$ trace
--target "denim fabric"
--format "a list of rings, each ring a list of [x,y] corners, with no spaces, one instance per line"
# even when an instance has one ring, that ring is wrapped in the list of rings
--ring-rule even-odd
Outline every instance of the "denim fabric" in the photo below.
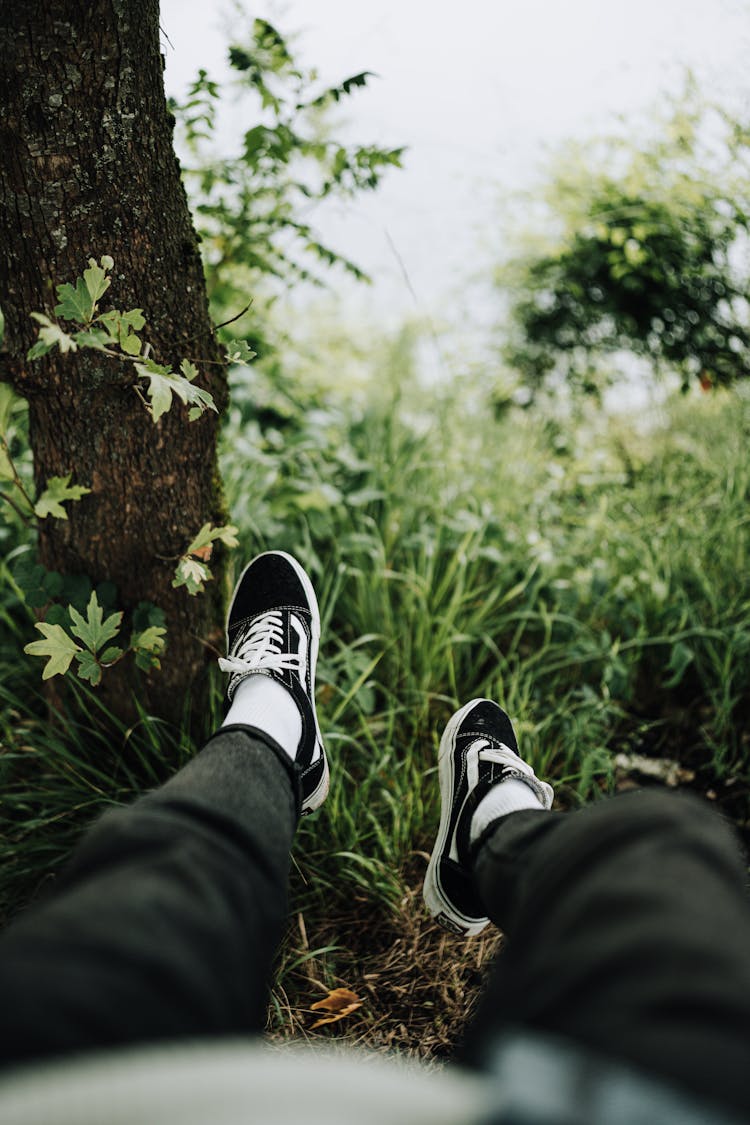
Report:
[[[481,842],[475,857],[475,879],[488,913],[509,937],[463,1049],[463,1062],[497,1075],[503,1059],[514,1059],[497,1089],[497,1112],[488,1121],[594,1122],[612,1081],[601,1080],[609,1058],[747,1116],[746,1072],[750,1049],[750,918],[742,860],[730,831],[708,806],[694,799],[651,792],[621,797],[572,814],[519,811],[498,821]],[[254,728],[223,728],[196,758],[162,788],[100,818],[81,844],[51,895],[0,935],[0,1060],[11,1064],[109,1047],[254,1034],[263,1028],[269,970],[285,919],[289,854],[299,811],[299,785],[295,768],[281,748]],[[551,1116],[541,1117],[533,1073],[543,1073],[538,1061],[524,1072],[511,1048],[519,1036],[563,1045],[547,1050],[548,1075],[557,1068],[565,1081],[544,1083]],[[637,1077],[622,1086],[624,1099],[649,1109]],[[586,1103],[584,1086],[599,1093],[596,1103]],[[519,1101],[508,1101],[516,1074]],[[565,1042],[575,1048],[566,1064]]]
[[[519,811],[498,821],[476,853],[474,873],[486,910],[507,936],[507,948],[499,957],[482,1004],[464,1045],[465,1062],[481,1061],[501,1033],[532,1032],[560,1036],[593,1052],[628,1063],[711,1101],[749,1112],[747,1071],[750,1054],[750,909],[745,888],[746,874],[737,844],[727,825],[703,800],[656,790],[622,796],[571,814]]]
[[[286,916],[289,855],[297,819],[294,772],[287,754],[260,731],[237,726],[222,729],[186,767],[160,788],[128,807],[108,811],[87,834],[50,897],[23,915],[0,936],[0,1061],[7,1063],[52,1054],[144,1041],[261,1031],[264,1022],[268,975]]]

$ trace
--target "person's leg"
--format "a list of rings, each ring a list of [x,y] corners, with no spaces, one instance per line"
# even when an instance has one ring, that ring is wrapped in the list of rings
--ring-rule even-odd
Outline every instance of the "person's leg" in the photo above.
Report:
[[[499,958],[465,1045],[464,1057],[477,1057],[501,1028],[513,1026],[564,1036],[592,1050],[631,1064],[711,1100],[747,1110],[747,1061],[750,1056],[750,909],[745,891],[745,872],[733,834],[711,808],[697,798],[653,791],[624,795],[572,814],[520,811],[498,821],[475,853],[474,881],[489,916],[507,935],[507,947]]]
[[[455,931],[477,933],[492,919],[508,937],[462,1051],[462,1062],[481,1065],[499,1035],[515,1029],[562,1036],[593,1051],[627,1062],[710,1098],[736,1106],[745,1104],[745,1065],[750,1045],[750,908],[745,897],[743,867],[732,834],[710,808],[696,799],[652,792],[620,797],[572,814],[549,813],[541,808],[506,808],[500,817],[485,816],[491,795],[522,779],[515,740],[507,715],[488,701],[475,701],[454,716],[441,743],[441,826],[426,880],[425,897],[432,914]],[[527,773],[529,789],[540,798],[537,779]]]
[[[230,610],[228,645],[230,720],[195,758],[164,786],[127,808],[107,812],[84,839],[51,897],[12,924],[0,939],[0,1063],[11,1063],[51,1054],[158,1039],[261,1031],[269,969],[285,917],[289,852],[298,816],[320,806],[327,792],[328,770],[314,708],[314,672],[320,620],[312,587],[299,564],[278,552],[260,556],[243,573]]]
[[[7,1063],[48,1054],[150,1039],[260,1030],[263,1024],[267,975],[285,916],[289,853],[297,817],[290,768],[283,764],[283,754],[262,735],[237,727],[221,731],[189,765],[158,791],[125,808],[106,813],[84,839],[50,899],[22,916],[0,938],[0,1061]]]

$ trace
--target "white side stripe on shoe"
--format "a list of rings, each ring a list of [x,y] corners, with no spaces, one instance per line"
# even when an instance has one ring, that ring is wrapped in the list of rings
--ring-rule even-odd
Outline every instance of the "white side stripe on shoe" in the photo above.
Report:
[[[304,689],[306,687],[305,680],[307,667],[308,651],[308,642],[307,633],[302,624],[296,616],[290,614],[290,626],[298,636],[298,665],[297,670]]]

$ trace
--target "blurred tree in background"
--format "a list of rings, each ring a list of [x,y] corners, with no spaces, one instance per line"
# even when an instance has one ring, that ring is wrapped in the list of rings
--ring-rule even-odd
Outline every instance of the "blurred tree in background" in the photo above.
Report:
[[[705,388],[744,378],[750,373],[750,343],[748,233],[750,218],[750,132],[723,110],[704,103],[690,81],[683,96],[660,121],[657,136],[649,140],[612,137],[567,149],[542,199],[543,215],[529,220],[535,231],[553,231],[534,243],[530,238],[498,278],[510,290],[509,335],[503,358],[532,386],[557,373],[593,392],[600,384],[603,358],[623,350],[647,360],[654,373],[677,371],[685,388],[697,377]]]
[[[345,198],[376,189],[387,169],[400,166],[403,149],[344,143],[339,139],[341,123],[331,117],[332,110],[365,86],[372,76],[368,71],[352,75],[333,86],[323,86],[316,69],[301,67],[288,40],[266,20],[254,19],[248,37],[229,46],[229,60],[238,77],[233,93],[243,121],[252,123],[235,140],[235,151],[227,156],[226,131],[222,130],[223,115],[231,109],[231,97],[201,69],[184,103],[170,103],[177,120],[177,143],[196,226],[202,241],[202,253],[212,313],[221,322],[246,309],[244,316],[231,324],[227,334],[250,338],[261,358],[274,349],[268,311],[279,294],[300,283],[323,285],[327,269],[338,266],[359,282],[369,280],[357,264],[321,241],[311,221],[311,214],[324,199]]]

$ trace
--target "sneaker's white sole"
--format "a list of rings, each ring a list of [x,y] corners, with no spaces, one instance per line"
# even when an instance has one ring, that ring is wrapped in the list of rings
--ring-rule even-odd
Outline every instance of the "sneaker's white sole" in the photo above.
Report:
[[[469,918],[459,912],[442,891],[439,876],[439,861],[447,842],[454,792],[454,776],[453,759],[456,735],[467,713],[484,699],[477,698],[472,700],[453,715],[447,724],[441,739],[438,758],[438,772],[441,797],[441,817],[436,840],[428,865],[423,886],[423,896],[429,914],[451,931],[467,936],[474,936],[483,931],[489,922],[488,918]]]
[[[320,807],[327,797],[330,781],[330,777],[327,757],[318,721],[315,700],[315,687],[316,669],[320,637],[320,613],[315,591],[305,570],[294,557],[284,551],[275,550],[260,553],[248,562],[235,583],[235,591],[227,615],[225,634],[226,652],[229,648],[229,640],[228,629],[237,590],[250,567],[260,558],[270,555],[283,557],[290,565],[297,575],[303,587],[311,609],[311,652],[309,658],[311,689],[311,701],[316,730],[317,741],[324,761],[324,771],[318,786],[303,804],[301,814],[306,815]]]
[[[329,768],[325,751],[322,741],[319,744],[323,755],[324,763],[324,771],[320,781],[316,788],[303,804],[301,810],[301,815],[304,816],[315,811],[324,803],[328,793],[330,780]]]

